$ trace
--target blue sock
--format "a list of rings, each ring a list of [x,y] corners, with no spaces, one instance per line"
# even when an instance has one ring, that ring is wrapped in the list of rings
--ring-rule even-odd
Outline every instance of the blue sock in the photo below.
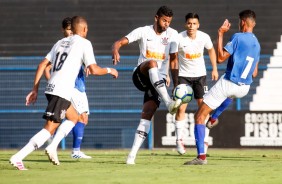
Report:
[[[216,120],[225,109],[233,102],[233,98],[226,98],[226,100],[222,102],[222,104],[215,110],[211,116],[212,119]]]
[[[205,134],[205,130],[206,126],[203,124],[196,124],[194,129],[194,133],[196,142],[197,151],[198,155],[202,155],[205,154],[204,143]]]
[[[73,148],[75,149],[79,148],[77,149],[80,150],[80,148],[82,141],[84,133],[85,124],[81,122],[77,122],[75,126],[74,126],[72,130],[73,136]]]

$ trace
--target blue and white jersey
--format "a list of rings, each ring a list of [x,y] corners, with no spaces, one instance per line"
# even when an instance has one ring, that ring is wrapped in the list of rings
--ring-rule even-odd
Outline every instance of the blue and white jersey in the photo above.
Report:
[[[81,67],[79,73],[75,81],[75,88],[79,90],[81,92],[85,92],[85,83],[84,70],[82,66]]]
[[[259,43],[258,40],[254,34],[249,32],[244,32],[246,33],[235,33],[231,38],[224,48],[231,56],[229,57],[226,70],[225,72],[225,76],[224,78],[233,82],[236,84],[241,85],[249,85],[253,82],[252,79],[252,75],[256,66],[256,65],[259,61],[260,57],[260,52],[261,48]]]

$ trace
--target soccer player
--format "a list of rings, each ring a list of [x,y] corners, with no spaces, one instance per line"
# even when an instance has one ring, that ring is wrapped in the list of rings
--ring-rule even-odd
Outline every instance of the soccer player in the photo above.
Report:
[[[162,99],[171,114],[175,114],[181,104],[181,100],[173,101],[167,91],[165,80],[168,73],[168,66],[170,65],[171,74],[175,86],[176,84],[178,72],[177,67],[178,67],[177,54],[178,50],[177,31],[169,27],[172,20],[173,14],[172,10],[166,6],[161,6],[156,13],[153,25],[136,28],[126,36],[117,41],[113,44],[112,51],[113,64],[116,65],[120,60],[119,50],[122,46],[127,45],[135,41],[138,41],[140,50],[140,54],[137,66],[133,73],[133,82],[140,91],[144,91],[144,99],[140,122],[136,132],[132,148],[128,156],[126,163],[129,164],[135,164],[135,159],[138,151],[143,142],[146,138],[150,129],[151,120],[160,103],[160,99]]]
[[[179,34],[179,50],[178,54],[179,64],[179,71],[178,84],[187,84],[191,86],[194,92],[194,97],[197,101],[199,107],[203,100],[203,95],[208,91],[208,87],[206,81],[206,75],[207,75],[204,57],[204,49],[207,49],[210,59],[212,67],[212,73],[211,71],[212,80],[218,80],[218,75],[216,57],[215,48],[214,50],[213,44],[209,35],[199,30],[200,24],[199,19],[199,15],[196,13],[188,13],[185,17],[185,26],[186,30],[180,33]],[[186,151],[183,140],[183,134],[185,127],[185,113],[188,103],[181,105],[177,112],[175,117],[176,143],[178,153],[182,155],[186,153]],[[209,129],[208,128],[205,140],[205,152],[207,151],[208,141],[207,141]]]
[[[75,86],[72,97],[71,98],[71,102],[74,107],[77,111],[79,115],[79,119],[72,130],[73,136],[73,149],[71,155],[71,157],[76,159],[79,158],[89,159],[92,157],[87,155],[84,152],[80,151],[80,149],[84,133],[84,129],[88,122],[89,108],[87,96],[85,90],[85,82],[84,71],[84,67],[81,67],[81,68],[75,82]],[[73,34],[71,30],[71,19],[72,18],[68,17],[62,21],[62,31],[64,36],[67,37],[72,35]],[[45,75],[46,79],[50,80],[50,71],[52,67],[50,64],[45,70]],[[49,52],[45,58],[49,61],[50,61],[51,55]]]
[[[26,170],[22,161],[25,157],[35,150],[39,148],[57,131],[51,143],[46,147],[45,151],[50,161],[55,165],[59,165],[60,163],[57,154],[57,147],[60,142],[72,129],[78,120],[78,115],[70,101],[73,91],[75,80],[83,63],[87,67],[88,67],[90,74],[97,75],[103,75],[110,74],[114,76],[114,78],[118,77],[118,72],[113,68],[102,68],[97,65],[94,56],[92,44],[86,37],[88,30],[87,22],[85,18],[78,16],[72,18],[71,26],[74,35],[61,39],[54,45],[51,51],[51,56],[50,63],[48,60],[44,60],[39,64],[35,75],[33,88],[26,98],[26,106],[35,103],[37,99],[40,80],[46,67],[51,63],[52,67],[51,72],[51,77],[48,81],[45,92],[48,103],[46,110],[43,116],[46,122],[42,130],[35,134],[24,147],[10,158],[10,163],[16,168],[20,170]],[[64,118],[65,119],[64,123],[60,124]]]
[[[195,135],[197,151],[198,156],[191,161],[184,163],[184,165],[200,165],[207,164],[206,155],[204,151],[205,123],[205,119],[210,112],[218,107],[229,97],[243,98],[248,93],[252,81],[252,77],[256,77],[258,72],[258,66],[260,55],[260,45],[257,38],[253,33],[253,30],[256,24],[256,15],[254,11],[250,10],[245,10],[239,13],[239,33],[235,33],[231,38],[227,44],[223,48],[223,37],[225,32],[229,31],[231,25],[227,19],[224,22],[218,31],[218,44],[217,48],[218,56],[218,62],[222,64],[228,57],[228,61],[225,73],[208,92],[204,97],[203,103],[200,106],[195,114]]]

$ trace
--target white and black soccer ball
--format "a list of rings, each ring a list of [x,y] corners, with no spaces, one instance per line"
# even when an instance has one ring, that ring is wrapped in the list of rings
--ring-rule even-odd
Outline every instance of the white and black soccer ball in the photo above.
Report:
[[[180,84],[176,86],[173,92],[173,98],[174,100],[181,99],[182,101],[182,103],[188,103],[192,100],[193,96],[193,89],[187,84]]]

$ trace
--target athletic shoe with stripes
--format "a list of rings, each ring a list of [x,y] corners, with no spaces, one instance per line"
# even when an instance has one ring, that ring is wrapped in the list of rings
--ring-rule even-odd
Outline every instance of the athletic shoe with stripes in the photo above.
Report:
[[[206,165],[207,163],[207,159],[203,160],[199,158],[196,157],[196,158],[190,161],[184,163],[184,165]]]
[[[91,159],[92,157],[87,155],[84,153],[80,151],[76,152],[72,152],[71,157],[71,158],[78,159],[80,158],[85,159]]]
[[[9,161],[11,165],[15,167],[16,169],[21,170],[29,170],[25,168],[23,163],[22,160],[20,160],[16,158],[13,156],[12,156]]]
[[[184,143],[182,139],[180,139],[176,141],[177,151],[180,155],[182,155],[186,153],[186,149]]]

